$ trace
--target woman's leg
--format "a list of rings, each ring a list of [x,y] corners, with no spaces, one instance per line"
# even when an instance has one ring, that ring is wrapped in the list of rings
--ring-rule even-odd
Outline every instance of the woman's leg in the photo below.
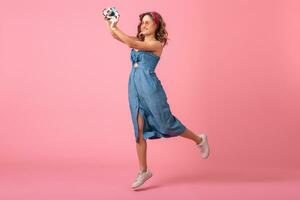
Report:
[[[147,145],[146,141],[143,137],[143,127],[144,123],[142,115],[139,112],[138,115],[138,142],[136,144],[137,153],[139,161],[139,165],[140,171],[146,171],[147,169],[147,159],[146,155],[147,149]]]
[[[179,135],[185,138],[193,140],[196,144],[200,144],[202,142],[202,138],[197,135],[191,131],[187,128],[186,129],[182,134]]]

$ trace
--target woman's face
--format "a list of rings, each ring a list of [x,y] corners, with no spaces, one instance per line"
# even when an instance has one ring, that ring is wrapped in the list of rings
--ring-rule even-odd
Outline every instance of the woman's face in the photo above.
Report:
[[[152,19],[149,15],[145,15],[142,20],[141,29],[141,33],[145,35],[148,35],[155,34],[156,26],[155,22]]]

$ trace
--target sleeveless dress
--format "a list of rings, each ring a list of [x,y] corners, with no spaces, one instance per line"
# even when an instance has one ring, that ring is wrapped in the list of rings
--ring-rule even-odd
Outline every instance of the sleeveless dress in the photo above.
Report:
[[[128,84],[128,96],[129,104],[134,131],[136,142],[138,142],[138,113],[139,111],[144,120],[143,135],[144,139],[153,139],[173,137],[177,136],[184,132],[186,128],[172,113],[169,105],[167,101],[167,97],[160,80],[156,77],[155,69],[160,59],[160,57],[149,51],[145,51],[141,50],[137,51],[131,48],[130,56],[131,64],[131,69]]]

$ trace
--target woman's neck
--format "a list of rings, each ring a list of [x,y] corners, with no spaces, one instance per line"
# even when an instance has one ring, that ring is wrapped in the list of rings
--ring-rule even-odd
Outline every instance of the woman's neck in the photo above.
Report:
[[[155,35],[148,35],[150,36],[145,36],[144,41],[148,42],[150,41],[154,41],[157,39],[153,36]]]

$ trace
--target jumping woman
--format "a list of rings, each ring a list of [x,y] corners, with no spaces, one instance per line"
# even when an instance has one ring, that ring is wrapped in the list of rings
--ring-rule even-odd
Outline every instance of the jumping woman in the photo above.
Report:
[[[167,97],[163,87],[155,72],[155,69],[160,59],[164,47],[167,43],[167,36],[166,25],[160,14],[156,12],[146,12],[139,15],[139,22],[136,36],[130,36],[121,31],[117,26],[117,22],[112,24],[109,20],[105,20],[109,30],[113,37],[119,41],[130,47],[131,70],[128,83],[128,97],[135,138],[137,154],[139,162],[139,171],[131,188],[135,189],[142,185],[147,180],[152,177],[152,173],[147,166],[147,158],[146,160],[147,146],[146,139],[151,139],[166,138],[178,136],[192,140],[200,150],[201,157],[207,159],[210,151],[206,134],[195,134],[179,121],[172,113],[169,105],[167,101]]]

